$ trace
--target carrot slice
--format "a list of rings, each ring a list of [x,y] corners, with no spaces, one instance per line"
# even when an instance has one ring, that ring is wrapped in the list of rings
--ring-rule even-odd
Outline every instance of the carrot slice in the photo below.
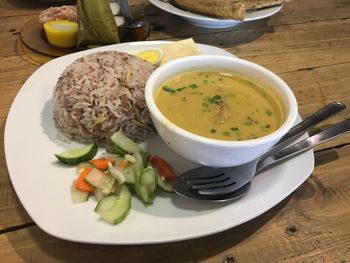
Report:
[[[102,171],[107,170],[108,166],[108,162],[109,163],[111,162],[113,165],[113,161],[106,159],[92,159],[94,160],[89,160],[88,162],[94,165],[97,169],[102,170]]]
[[[78,178],[75,183],[75,186],[78,190],[86,192],[93,192],[95,191],[93,187],[86,182],[85,179],[92,169],[93,168],[88,167],[84,167],[80,173]]]
[[[155,168],[156,168],[160,176],[162,176],[169,180],[174,180],[176,179],[176,175],[169,163],[163,159],[158,156],[151,156],[149,159],[150,164]]]

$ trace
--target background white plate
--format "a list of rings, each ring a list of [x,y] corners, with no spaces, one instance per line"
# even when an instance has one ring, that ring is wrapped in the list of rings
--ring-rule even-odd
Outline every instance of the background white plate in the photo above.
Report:
[[[217,19],[202,15],[194,13],[180,9],[173,5],[159,0],[149,0],[152,4],[165,11],[172,14],[182,17],[187,22],[196,26],[202,27],[213,28],[225,28],[235,26],[242,22],[237,20],[221,19]],[[265,18],[273,15],[278,12],[282,9],[282,5],[274,6],[275,7],[266,8],[252,12],[247,13],[246,17],[243,21],[251,21]]]
[[[63,167],[56,162],[54,154],[80,145],[76,143],[67,144],[57,138],[57,132],[52,119],[52,92],[58,78],[65,67],[79,57],[96,51],[107,50],[132,51],[136,49],[159,46],[164,43],[152,41],[119,44],[72,54],[52,60],[35,71],[25,83],[15,99],[8,115],[5,130],[5,154],[10,177],[15,190],[24,207],[38,226],[51,235],[67,240],[90,243],[111,244],[136,244],[155,243],[182,240],[209,235],[237,226],[260,215],[284,199],[306,180],[313,170],[313,154],[311,150],[255,177],[247,195],[235,202],[221,204],[207,203],[183,198],[173,194],[164,194],[155,198],[153,206],[145,207],[138,199],[133,198],[131,211],[125,220],[119,225],[111,226],[98,219],[98,215],[93,211],[96,204],[92,197],[87,203],[71,204],[70,187],[75,176],[75,168]],[[164,145],[159,136],[155,136],[144,145],[150,153],[158,154],[166,158],[178,174],[196,166],[174,153]],[[222,49],[199,44],[199,48],[206,54],[233,56]]]

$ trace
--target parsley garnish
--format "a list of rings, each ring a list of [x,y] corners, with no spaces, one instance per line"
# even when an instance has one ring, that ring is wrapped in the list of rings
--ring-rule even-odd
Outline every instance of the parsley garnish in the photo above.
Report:
[[[215,105],[219,104],[220,100],[221,102],[221,97],[220,95],[216,95],[214,96],[209,98],[208,101],[211,105]]]
[[[163,86],[162,89],[167,92],[171,94],[173,94],[177,91],[176,90],[168,86]]]

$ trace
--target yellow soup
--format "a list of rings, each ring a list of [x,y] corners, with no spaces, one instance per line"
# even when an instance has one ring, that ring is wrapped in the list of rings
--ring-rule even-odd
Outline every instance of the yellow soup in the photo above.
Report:
[[[264,136],[274,131],[280,127],[284,120],[284,109],[280,98],[270,89],[262,86],[242,76],[235,74],[210,71],[204,72],[193,71],[181,74],[170,79],[163,83],[157,91],[155,95],[155,102],[160,111],[172,122],[178,126],[193,133],[206,137],[223,140],[242,140],[253,139]]]

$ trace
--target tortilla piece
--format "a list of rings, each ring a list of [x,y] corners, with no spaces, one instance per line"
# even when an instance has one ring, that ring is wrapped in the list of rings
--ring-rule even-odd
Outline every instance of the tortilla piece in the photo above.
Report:
[[[246,11],[251,11],[268,7],[276,6],[277,5],[281,5],[283,2],[283,0],[242,0],[243,4],[244,3]]]
[[[161,66],[162,65],[172,60],[183,57],[200,54],[201,52],[197,46],[196,45],[192,38],[182,40],[161,46],[161,48],[163,51],[163,58],[161,62]]]
[[[181,8],[188,11],[205,15],[213,16],[221,18],[239,20],[244,20],[246,14],[244,4],[239,0],[174,0],[175,4]]]

